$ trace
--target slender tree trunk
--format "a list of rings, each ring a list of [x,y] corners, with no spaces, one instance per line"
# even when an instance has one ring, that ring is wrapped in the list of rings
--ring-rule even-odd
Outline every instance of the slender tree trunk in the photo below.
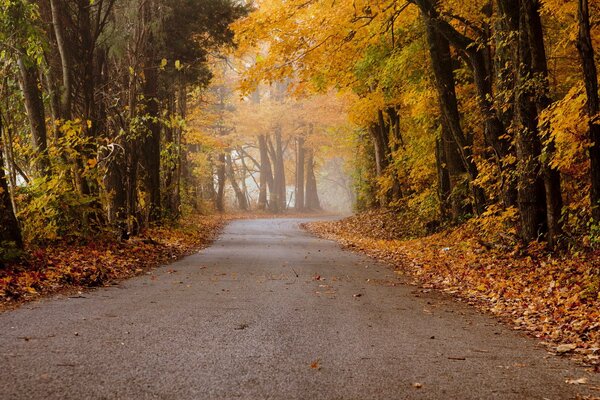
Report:
[[[8,180],[5,174],[4,153],[2,137],[3,135],[0,134],[0,247],[6,247],[7,243],[21,249],[23,244],[20,228],[17,220],[14,211],[9,190]],[[1,115],[0,118],[0,133],[3,131],[3,120]]]
[[[225,188],[226,172],[226,162],[224,153],[219,153],[218,159],[216,167],[217,171],[216,175],[217,177],[217,188],[215,202],[215,208],[220,212],[224,212],[225,210],[224,192]]]
[[[304,195],[305,175],[304,171],[305,163],[305,149],[304,144],[305,142],[304,137],[300,136],[297,139],[297,145],[296,168],[296,179],[295,202],[295,210],[299,212],[303,211],[305,207],[304,202]]]
[[[399,111],[397,108],[387,107],[386,114],[390,120],[389,124],[390,136],[389,140],[390,164],[393,164],[393,154],[403,146],[403,140],[400,128],[400,118]],[[398,202],[403,196],[403,191],[399,176],[396,168],[394,167],[391,171],[393,175],[393,186],[390,195],[391,202]]]
[[[450,214],[450,200],[451,190],[450,177],[442,138],[437,138],[435,144],[436,166],[438,177],[438,195],[440,202],[440,213],[443,220],[447,219]]]
[[[277,153],[274,146],[270,136],[267,136],[266,140],[269,157],[272,162],[272,168],[273,176],[272,182],[269,186],[269,211],[276,213],[281,211],[280,206],[279,193],[280,195],[279,184],[279,176],[277,172],[278,165],[277,158]]]
[[[58,51],[61,63],[62,79],[62,85],[60,89],[60,116],[66,120],[70,120],[72,117],[72,79],[71,75],[72,67],[71,58],[65,38],[65,32],[62,21],[61,9],[64,9],[65,7],[60,0],[50,0],[52,23]]]
[[[587,97],[588,129],[591,146],[589,150],[590,162],[590,175],[591,181],[590,198],[593,221],[597,223],[600,221],[600,126],[596,119],[600,111],[600,102],[598,94],[598,79],[590,28],[590,22],[588,0],[578,0],[578,19],[579,25],[577,46],[581,60]]]
[[[536,240],[547,232],[545,189],[540,167],[541,143],[538,133],[537,120],[537,112],[534,89],[529,83],[533,71],[529,32],[527,28],[527,15],[521,2],[520,17],[518,78],[516,92],[516,116],[519,130],[516,139],[519,183],[518,188],[518,202],[521,220],[521,236],[527,242]]]
[[[248,204],[246,196],[243,190],[241,190],[237,180],[233,163],[229,151],[225,156],[226,166],[226,170],[227,176],[233,189],[236,196],[237,201],[239,209],[243,211],[248,211]]]
[[[158,69],[153,64],[154,57],[151,55],[149,58],[150,65],[145,69],[146,78],[143,91],[146,104],[145,112],[148,119],[147,125],[148,133],[144,138],[142,164],[144,168],[144,183],[148,196],[148,214],[149,222],[156,222],[160,220],[162,216],[160,185],[160,151],[161,153],[160,140],[161,127],[159,122],[160,116],[160,111],[158,95]]]
[[[544,36],[540,12],[540,0],[522,0],[524,4],[526,24],[531,52],[532,68],[539,86],[536,95],[537,116],[552,103],[549,92],[547,59],[544,42]],[[549,246],[553,247],[562,232],[561,220],[562,208],[561,178],[558,170],[550,165],[555,149],[554,140],[550,137],[542,145],[542,155],[540,160],[545,190],[546,208],[546,215],[548,231],[547,239]]]
[[[470,211],[468,200],[461,193],[467,192],[460,187],[465,185],[465,177],[466,171],[464,165],[461,160],[459,151],[455,142],[446,124],[442,119],[441,126],[441,144],[449,180],[449,189],[447,201],[450,209],[452,220],[456,222],[466,213]]]
[[[265,210],[268,206],[267,191],[269,187],[273,186],[273,177],[270,159],[269,158],[269,154],[267,146],[267,140],[265,135],[259,135],[258,138],[259,143],[260,161],[259,193],[258,206],[258,210]]]
[[[305,207],[310,210],[316,211],[321,209],[320,201],[318,196],[317,183],[314,169],[315,165],[314,156],[314,151],[311,149],[307,149],[306,164],[306,190]]]
[[[381,135],[381,130],[378,124],[372,124],[368,130],[372,140],[373,144],[375,158],[376,176],[379,177],[383,176],[384,172],[387,167],[386,149],[385,142]]]
[[[277,165],[276,172],[275,170],[277,184],[276,185],[278,192],[279,206],[279,210],[284,211],[287,207],[287,193],[286,184],[285,169],[282,138],[281,129],[282,128],[278,128],[275,133],[276,167]]]
[[[105,185],[109,200],[108,203],[108,220],[111,225],[118,230],[121,240],[127,239],[129,235],[129,227],[127,222],[128,216],[127,210],[128,208],[128,190],[127,190],[129,178],[127,175],[127,161],[124,147],[120,146],[115,146],[111,149],[110,154],[104,155],[108,160],[107,174],[105,180]]]
[[[40,85],[38,70],[35,65],[28,65],[31,61],[21,57],[18,61],[19,68],[21,76],[21,87],[23,92],[25,105],[30,125],[32,142],[34,150],[36,154],[36,167],[40,176],[47,176],[50,172],[50,162],[48,157],[46,124],[44,107]]]

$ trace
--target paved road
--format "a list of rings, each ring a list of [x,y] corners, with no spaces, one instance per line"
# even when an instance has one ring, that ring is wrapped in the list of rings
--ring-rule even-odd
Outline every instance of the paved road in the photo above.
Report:
[[[589,385],[567,385],[565,379],[588,376],[590,383],[600,386],[597,376],[589,375],[566,360],[550,357],[531,340],[442,295],[424,292],[400,282],[391,270],[367,258],[341,250],[335,243],[314,238],[298,229],[299,220],[281,219],[273,220],[244,220],[232,222],[213,246],[199,254],[116,286],[87,293],[81,297],[48,299],[0,315],[0,398],[5,399],[458,399],[575,399],[576,390],[592,390]]]

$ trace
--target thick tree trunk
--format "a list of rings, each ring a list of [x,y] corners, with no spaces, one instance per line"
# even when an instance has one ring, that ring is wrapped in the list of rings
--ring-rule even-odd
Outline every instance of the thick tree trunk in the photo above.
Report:
[[[41,83],[39,80],[39,72],[36,66],[31,64],[31,60],[20,57],[18,62],[21,78],[21,87],[23,92],[25,105],[30,125],[32,142],[34,150],[36,154],[36,167],[40,176],[46,176],[50,174],[50,162],[48,157],[46,119],[41,89]]]
[[[304,202],[304,195],[305,175],[304,171],[305,167],[305,146],[304,148],[305,139],[301,136],[297,138],[296,172],[295,203],[295,210],[299,212],[303,211],[305,207]]]
[[[4,153],[2,135],[0,134],[0,247],[14,246],[18,248],[22,248],[23,244],[20,228],[17,219],[16,219],[10,195],[8,181],[5,174]],[[3,131],[3,121],[0,115],[0,133]]]
[[[578,21],[579,25],[577,46],[581,60],[587,97],[587,105],[589,137],[591,145],[589,150],[590,162],[590,174],[591,182],[590,197],[592,216],[595,223],[600,222],[600,126],[596,120],[597,116],[600,111],[600,102],[598,94],[598,79],[590,28],[590,22],[588,0],[578,0]]]
[[[442,117],[445,125],[448,129],[455,143],[462,162],[471,182],[477,178],[478,174],[478,169],[472,157],[472,139],[465,137],[460,122],[460,117],[455,89],[454,77],[449,42],[442,34],[438,32],[431,18],[426,16],[425,19],[429,48]],[[478,214],[483,212],[485,205],[485,196],[482,189],[472,185],[473,199],[473,209]]]
[[[518,166],[518,203],[521,220],[521,236],[527,242],[535,240],[547,233],[546,206],[545,190],[541,172],[540,160],[541,150],[541,143],[538,132],[537,121],[537,110],[534,90],[529,83],[533,70],[527,15],[523,2],[521,0],[519,35],[519,51],[518,78],[516,92],[516,116],[519,130],[516,139]]]
[[[544,42],[544,36],[540,12],[540,0],[523,0],[526,11],[526,23],[530,45],[533,71],[539,82],[540,87],[536,94],[536,106],[538,115],[552,103],[549,92],[547,59]],[[555,144],[553,138],[548,138],[542,147],[541,165],[545,189],[546,207],[546,214],[548,230],[547,242],[552,248],[562,232],[561,219],[563,204],[562,200],[560,172],[549,164],[555,151]]]

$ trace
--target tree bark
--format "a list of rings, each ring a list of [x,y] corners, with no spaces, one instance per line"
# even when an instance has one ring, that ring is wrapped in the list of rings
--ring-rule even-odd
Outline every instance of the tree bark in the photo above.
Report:
[[[236,178],[233,163],[231,158],[231,154],[228,152],[225,156],[226,166],[226,170],[227,176],[233,189],[236,196],[237,201],[239,209],[243,211],[248,211],[248,204],[246,196],[243,190],[241,190]]]
[[[305,207],[310,210],[316,211],[321,210],[320,200],[318,194],[317,183],[314,169],[315,165],[314,158],[314,151],[311,149],[307,149],[306,164],[306,180]]]
[[[258,210],[266,210],[269,204],[267,197],[267,190],[273,186],[273,177],[270,159],[265,135],[259,135],[258,138],[259,143],[260,161],[259,193],[258,206]]]
[[[295,210],[299,212],[303,211],[305,207],[304,202],[304,195],[305,175],[304,171],[305,167],[305,149],[304,145],[305,141],[304,137],[300,136],[297,139],[296,171]]]
[[[70,120],[72,117],[72,79],[71,75],[72,67],[71,57],[65,38],[65,32],[62,20],[61,9],[65,9],[65,6],[61,4],[61,0],[50,0],[52,23],[58,51],[61,63],[62,79],[62,84],[60,90],[60,116],[66,120]]]
[[[161,150],[160,141],[161,126],[159,121],[160,117],[160,111],[158,95],[158,69],[153,63],[154,56],[149,56],[149,64],[145,71],[146,78],[143,89],[145,101],[145,112],[147,120],[147,128],[148,132],[145,136],[143,146],[144,152],[141,160],[144,168],[144,184],[148,197],[148,218],[149,222],[159,222],[162,216],[160,184],[160,154]]]
[[[478,174],[478,169],[472,157],[472,138],[465,137],[460,122],[460,114],[458,108],[458,103],[455,90],[454,75],[449,41],[436,29],[435,25],[430,17],[425,16],[429,49],[441,111],[443,121],[456,145],[461,160],[471,182],[477,178]],[[485,205],[485,196],[482,189],[479,187],[471,185],[471,189],[473,194],[473,209],[478,215],[483,212]]]
[[[4,153],[2,135],[0,134],[0,247],[14,246],[17,248],[23,248],[23,243],[20,228],[13,209],[9,189],[8,181],[5,174]],[[0,133],[3,131],[3,120],[1,115],[0,118]]]
[[[226,162],[224,153],[220,153],[218,157],[217,165],[216,166],[217,188],[215,200],[215,208],[220,212],[224,212],[225,210],[224,194],[226,177]]]
[[[586,103],[588,118],[588,133],[591,145],[589,149],[590,165],[590,177],[591,181],[590,196],[592,220],[597,224],[600,219],[600,125],[598,124],[597,117],[600,110],[600,102],[598,94],[598,78],[593,45],[591,35],[588,0],[578,0],[578,23],[579,25],[577,47],[580,55],[587,97]]]
[[[25,105],[30,125],[32,142],[34,150],[36,154],[36,167],[37,171],[40,176],[46,176],[50,174],[50,162],[48,157],[46,119],[39,78],[38,69],[35,65],[32,65],[30,60],[20,57],[18,62],[21,78],[21,87],[23,92]]]
[[[542,178],[540,161],[541,145],[537,124],[537,110],[534,90],[529,83],[533,70],[533,66],[527,16],[523,1],[521,1],[519,24],[519,61],[517,69],[516,106],[516,117],[519,129],[516,139],[518,166],[518,203],[521,221],[521,235],[524,241],[528,242],[539,239],[548,231],[546,217],[546,201],[544,183]]]

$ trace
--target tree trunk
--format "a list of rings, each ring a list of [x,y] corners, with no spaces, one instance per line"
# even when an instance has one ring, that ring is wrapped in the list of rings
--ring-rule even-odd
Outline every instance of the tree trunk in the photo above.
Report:
[[[538,115],[552,103],[549,92],[547,59],[544,42],[544,36],[540,13],[540,0],[523,0],[526,11],[527,27],[532,59],[532,68],[540,87],[536,92],[536,106]],[[555,151],[555,145],[554,141],[550,136],[542,147],[541,165],[545,189],[546,207],[546,214],[548,230],[547,240],[550,247],[554,247],[558,238],[562,232],[561,219],[563,202],[562,201],[560,172],[549,165]]]
[[[268,187],[273,187],[273,177],[270,159],[265,135],[259,135],[258,138],[259,143],[260,161],[259,193],[258,206],[258,210],[266,210],[269,204],[267,197],[267,193]]]
[[[144,168],[144,184],[148,197],[148,218],[149,222],[156,222],[160,220],[162,216],[161,204],[160,181],[160,140],[161,126],[159,121],[160,117],[160,111],[158,95],[158,69],[153,64],[154,56],[149,56],[149,66],[145,69],[146,78],[143,90],[146,103],[145,113],[146,113],[148,133],[145,136],[143,146],[144,152],[141,160]]]
[[[31,61],[20,56],[18,63],[21,76],[21,87],[23,92],[25,105],[30,125],[32,142],[34,150],[36,154],[36,168],[40,176],[47,176],[50,172],[50,162],[48,157],[46,121],[41,89],[40,90],[41,83],[39,80],[38,68],[34,65],[30,65]]]
[[[592,218],[596,224],[600,219],[600,126],[596,120],[597,116],[600,111],[600,102],[598,94],[598,84],[597,69],[595,63],[594,50],[591,36],[588,0],[578,0],[578,20],[579,26],[577,46],[581,60],[587,97],[587,111],[589,119],[588,123],[589,137],[591,145],[589,150],[590,162],[590,175],[591,181],[590,198],[592,214]]]
[[[315,164],[314,159],[314,151],[311,149],[307,149],[306,164],[306,180],[305,207],[310,210],[316,211],[321,209],[319,197],[318,195],[317,184],[314,168]]]
[[[216,167],[217,173],[217,188],[215,200],[215,208],[220,212],[225,212],[224,192],[225,188],[226,172],[226,162],[224,153],[219,153],[218,159]]]
[[[466,171],[464,165],[461,160],[459,151],[455,142],[446,124],[442,119],[441,126],[441,143],[449,179],[449,197],[446,199],[449,205],[452,220],[456,222],[467,213],[471,211],[468,200],[465,195],[469,191],[464,189],[465,183],[465,177]]]
[[[270,202],[270,209],[274,212],[281,212],[285,210],[287,206],[287,195],[285,177],[285,168],[283,156],[283,145],[282,143],[281,128],[276,126],[274,136],[275,138],[275,142],[268,140],[270,156],[273,161],[273,174],[274,178],[273,187],[273,195]]]
[[[447,219],[450,214],[450,201],[451,189],[450,178],[442,138],[437,138],[435,144],[436,167],[438,176],[438,195],[440,203],[440,214],[442,219]]]
[[[295,210],[299,212],[303,211],[305,206],[304,203],[304,198],[305,192],[304,188],[305,182],[304,170],[305,164],[305,150],[304,145],[305,141],[303,137],[301,136],[297,138],[296,173],[295,204]]]
[[[9,189],[8,181],[5,173],[4,154],[2,135],[0,134],[0,247],[14,246],[18,248],[23,248],[23,243],[20,228],[13,209]],[[3,121],[0,115],[0,133],[3,131]]]
[[[442,117],[455,143],[463,164],[471,182],[477,178],[478,174],[478,169],[472,157],[472,139],[465,137],[460,122],[460,117],[455,89],[454,77],[449,42],[442,34],[438,32],[433,22],[430,17],[425,17],[430,56],[431,56],[432,64]],[[478,215],[483,212],[485,205],[485,196],[482,189],[477,186],[472,185],[471,189],[473,193],[473,209]]]
[[[225,156],[226,166],[226,170],[227,176],[233,189],[236,196],[237,201],[239,209],[243,211],[248,211],[248,204],[246,196],[243,190],[241,190],[236,178],[234,166],[231,157],[231,155],[228,151]]]
[[[536,240],[547,232],[546,209],[546,201],[544,183],[541,177],[541,168],[540,164],[541,146],[537,124],[537,110],[534,91],[529,82],[533,72],[529,33],[527,26],[527,13],[521,0],[519,35],[519,57],[516,94],[516,116],[519,130],[516,139],[518,166],[518,203],[521,220],[521,236],[527,242]]]
[[[269,210],[276,213],[281,211],[280,206],[279,193],[280,195],[279,184],[279,180],[277,171],[278,167],[277,157],[277,153],[274,146],[270,136],[266,136],[266,140],[269,157],[272,162],[272,168],[273,176],[272,182],[269,186]]]
[[[122,240],[127,239],[129,235],[128,216],[127,210],[128,198],[128,186],[127,162],[124,147],[117,145],[110,150],[110,154],[104,155],[108,162],[107,172],[105,180],[105,184],[108,195],[108,222],[116,229],[117,229]]]
[[[62,82],[60,90],[60,116],[66,120],[70,120],[72,117],[72,81],[71,77],[72,69],[71,56],[69,52],[65,38],[65,31],[62,22],[61,10],[66,8],[61,4],[61,0],[50,0],[52,23],[61,65],[61,74]]]

